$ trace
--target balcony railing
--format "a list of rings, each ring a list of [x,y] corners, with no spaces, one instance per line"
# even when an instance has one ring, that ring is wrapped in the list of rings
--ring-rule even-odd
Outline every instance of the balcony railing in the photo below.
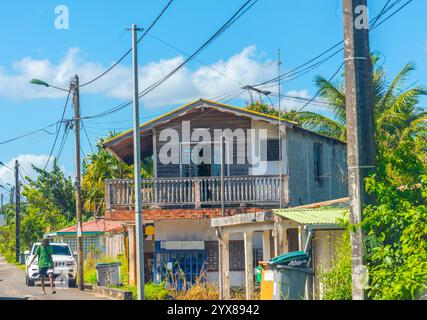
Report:
[[[194,178],[169,178],[147,179],[142,179],[142,200],[144,207],[193,207],[197,208],[221,205],[221,181],[220,177],[196,177]],[[285,202],[285,186],[286,176],[282,176],[282,188],[280,188],[280,176],[235,176],[235,177],[224,177],[224,203],[227,205],[235,205],[274,206],[278,205],[280,201],[280,196]],[[134,207],[134,185],[132,180],[108,180],[106,183],[106,202],[107,210],[120,207]]]

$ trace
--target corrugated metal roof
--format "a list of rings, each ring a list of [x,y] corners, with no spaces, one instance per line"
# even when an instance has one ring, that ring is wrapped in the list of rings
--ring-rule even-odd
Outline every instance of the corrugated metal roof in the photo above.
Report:
[[[335,224],[337,225],[340,223],[340,219],[344,218],[349,212],[349,210],[344,208],[329,208],[325,208],[311,209],[294,209],[276,210],[272,210],[275,214],[280,216],[294,221],[301,224],[310,225]]]
[[[94,220],[83,223],[83,228],[82,232],[85,234],[88,233],[92,234],[96,234],[116,231],[122,229],[122,225],[120,223],[112,221],[107,221],[103,219],[101,220]],[[72,226],[55,232],[59,235],[69,234],[73,234],[77,232],[77,228],[76,226]]]

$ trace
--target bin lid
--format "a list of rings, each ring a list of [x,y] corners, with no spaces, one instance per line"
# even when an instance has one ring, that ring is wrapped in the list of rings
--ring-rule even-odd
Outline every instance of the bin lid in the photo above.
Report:
[[[116,263],[98,263],[96,264],[96,268],[110,267],[114,267],[119,266],[122,264],[118,262],[114,262]]]
[[[295,251],[297,252],[293,252],[282,255],[275,258],[274,258],[268,262],[271,266],[284,265],[288,265],[297,266],[304,265],[308,262],[310,258],[308,254],[303,251]]]

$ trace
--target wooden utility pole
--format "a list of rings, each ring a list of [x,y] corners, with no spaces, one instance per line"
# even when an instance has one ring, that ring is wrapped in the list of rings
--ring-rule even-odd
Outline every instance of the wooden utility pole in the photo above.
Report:
[[[372,203],[372,199],[365,190],[365,178],[371,174],[375,168],[376,149],[374,127],[372,69],[370,51],[367,0],[343,0],[345,59],[346,114],[347,119],[348,153],[348,176],[350,203],[350,218],[352,225],[358,225],[363,219],[363,210],[366,205]],[[363,278],[365,269],[363,265],[363,234],[361,228],[357,227],[355,232],[351,233],[351,245],[353,288],[353,300],[364,300]]]
[[[19,163],[17,159],[15,163],[15,168],[14,172],[15,176],[15,220],[16,242],[15,247],[16,263],[20,263],[20,191],[19,170]]]
[[[71,83],[71,89],[73,94],[74,116],[75,124],[74,122],[75,134],[75,154],[76,176],[75,182],[76,196],[76,207],[77,229],[77,245],[78,267],[78,286],[79,290],[84,291],[84,260],[82,228],[83,228],[82,221],[82,211],[81,188],[81,160],[80,131],[80,110],[79,87],[79,78],[76,74]]]

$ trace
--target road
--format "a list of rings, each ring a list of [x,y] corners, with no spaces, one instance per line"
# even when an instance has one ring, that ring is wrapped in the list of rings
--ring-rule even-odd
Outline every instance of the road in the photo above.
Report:
[[[48,294],[43,295],[40,286],[34,287],[27,287],[25,283],[25,272],[16,266],[7,263],[4,258],[0,255],[0,300],[112,300],[112,298],[86,291],[82,292],[75,288],[63,289],[58,289],[56,295],[49,294],[50,290],[47,290]]]

